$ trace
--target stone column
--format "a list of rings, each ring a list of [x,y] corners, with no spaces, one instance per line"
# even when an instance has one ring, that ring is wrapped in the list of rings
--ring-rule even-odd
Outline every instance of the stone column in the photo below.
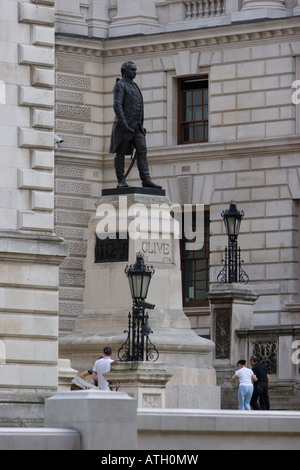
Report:
[[[269,1],[259,0],[243,0],[243,2],[242,11],[253,10],[270,8],[271,9],[285,10],[285,1],[283,0],[273,0]]]
[[[79,35],[88,36],[88,26],[82,11],[81,10],[81,5],[80,0],[55,0],[55,25],[56,31],[60,33],[77,34]]]
[[[212,338],[216,344],[213,363],[217,373],[217,382],[222,390],[222,409],[231,408],[237,397],[236,384],[233,384],[231,379],[236,368],[237,361],[241,359],[248,360],[248,348],[247,337],[240,338],[236,335],[237,330],[252,330],[254,326],[253,309],[254,304],[258,297],[251,285],[233,284],[212,284],[208,296],[211,303],[211,324]]]
[[[117,14],[113,19],[112,23],[110,26],[109,37],[115,37],[139,34],[151,34],[159,31],[159,22],[156,10],[155,0],[118,0],[118,7]]]
[[[214,357],[214,365],[221,365],[236,366],[238,359],[247,359],[246,345],[239,344],[236,332],[237,330],[244,329],[250,330],[254,328],[253,306],[259,296],[255,292],[252,285],[234,284],[213,284],[208,295],[212,309],[212,338],[216,345]]]
[[[293,12],[294,16],[296,16],[300,15],[300,0],[297,1],[297,6],[294,7]]]
[[[104,38],[108,37],[108,33],[109,27],[111,21],[109,17],[108,9],[110,4],[110,0],[90,0],[90,6],[88,10],[88,14],[86,20],[88,27],[88,31],[89,37],[98,38]]]
[[[232,21],[242,21],[258,19],[265,18],[278,18],[287,16],[287,11],[286,6],[284,0],[274,0],[270,1],[260,0],[243,0],[242,8],[241,12],[237,12],[232,14]]]
[[[240,0],[226,0],[225,2],[226,14],[229,14],[233,12],[238,12],[240,8]]]

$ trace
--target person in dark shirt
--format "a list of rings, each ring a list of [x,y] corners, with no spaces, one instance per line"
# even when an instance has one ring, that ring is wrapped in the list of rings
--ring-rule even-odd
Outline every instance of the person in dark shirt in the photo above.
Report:
[[[250,358],[250,362],[252,369],[253,373],[257,377],[257,381],[254,385],[254,390],[251,401],[251,406],[253,410],[270,410],[270,404],[268,391],[269,391],[270,378],[266,368],[264,365],[259,363],[257,358],[254,356]]]

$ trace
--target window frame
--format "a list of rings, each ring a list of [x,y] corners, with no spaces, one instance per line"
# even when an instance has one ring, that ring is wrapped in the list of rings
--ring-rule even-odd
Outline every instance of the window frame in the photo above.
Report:
[[[195,307],[204,307],[209,305],[209,299],[207,298],[204,300],[195,300],[197,288],[197,282],[201,282],[201,280],[197,279],[197,271],[195,266],[196,262],[202,260],[206,262],[206,277],[205,281],[206,285],[206,295],[209,291],[210,279],[210,209],[205,207],[204,216],[206,221],[205,226],[204,251],[204,257],[184,257],[184,244],[187,240],[182,236],[180,247],[181,262],[182,284],[182,294],[183,306],[184,308]],[[185,261],[193,261],[194,268],[192,273],[194,273],[192,282],[194,289],[194,300],[188,301],[185,300],[185,284],[191,282],[191,280],[185,280],[185,274],[184,265]]]
[[[209,78],[208,73],[204,75],[196,76],[192,76],[178,79],[178,145],[188,145],[198,143],[207,143],[209,140]],[[207,81],[207,88],[203,88],[202,90],[207,90],[207,104],[208,105],[202,103],[201,106],[203,108],[207,106],[207,119],[195,120],[187,121],[183,120],[183,113],[184,109],[183,100],[184,92],[187,91],[182,89],[182,84],[189,81]],[[185,141],[184,136],[184,128],[187,123],[193,123],[193,137],[195,130],[195,123],[201,123],[204,127],[204,135],[205,133],[205,126],[207,129],[207,138],[200,140]],[[193,109],[200,106],[193,103],[189,107]],[[194,92],[201,90],[202,89],[196,89],[188,90]],[[188,108],[188,106],[185,107]],[[203,112],[202,115],[203,118]]]

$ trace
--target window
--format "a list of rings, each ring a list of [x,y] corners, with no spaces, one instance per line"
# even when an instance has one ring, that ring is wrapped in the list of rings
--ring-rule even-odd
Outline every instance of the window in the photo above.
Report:
[[[189,79],[184,79],[179,81],[179,129],[178,136],[179,134],[178,144],[187,144],[208,141],[208,77]]]
[[[188,242],[184,236],[184,234],[181,243],[181,257],[182,279],[183,303],[185,307],[206,306],[210,303],[207,298],[207,294],[209,290],[209,264],[210,242],[210,219],[209,210],[205,210],[204,217],[204,243],[202,249],[195,251],[186,250],[186,245]],[[193,225],[195,222],[195,213],[193,213]],[[195,227],[193,227],[193,231],[195,231]]]

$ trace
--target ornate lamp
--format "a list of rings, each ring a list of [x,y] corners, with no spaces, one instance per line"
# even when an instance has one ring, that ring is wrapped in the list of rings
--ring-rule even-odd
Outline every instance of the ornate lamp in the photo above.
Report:
[[[151,279],[155,272],[154,268],[145,265],[144,262],[143,255],[139,253],[136,256],[136,264],[126,267],[125,272],[128,279],[131,292],[132,299],[135,301],[141,300],[145,300],[147,296],[150,284]]]
[[[237,243],[241,222],[244,216],[244,211],[238,211],[236,205],[235,201],[231,201],[229,209],[222,212],[221,216],[223,218],[228,238],[228,247],[225,248],[225,259],[223,260],[224,266],[219,274],[217,279],[220,284],[242,283],[246,284],[250,281],[248,276],[241,266],[244,261],[241,258],[241,250]]]
[[[223,211],[221,215],[223,218],[226,230],[227,235],[230,239],[237,238],[239,234],[242,219],[244,216],[244,212],[242,211],[238,211],[236,205],[235,201],[231,201],[230,207],[229,210]]]
[[[125,331],[128,335],[126,342],[120,347],[118,354],[120,361],[128,362],[129,361],[150,361],[154,362],[158,359],[159,354],[155,346],[150,341],[149,336],[152,332],[149,322],[149,315],[144,313],[146,309],[154,309],[155,305],[145,302],[147,297],[151,279],[155,272],[152,266],[145,265],[143,255],[139,252],[136,256],[136,260],[135,264],[126,267],[125,272],[128,279],[133,303],[132,311],[128,316],[128,331]]]

